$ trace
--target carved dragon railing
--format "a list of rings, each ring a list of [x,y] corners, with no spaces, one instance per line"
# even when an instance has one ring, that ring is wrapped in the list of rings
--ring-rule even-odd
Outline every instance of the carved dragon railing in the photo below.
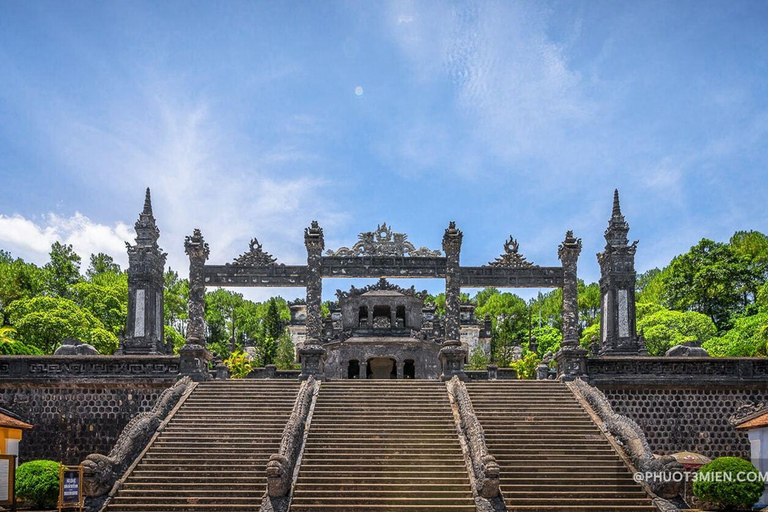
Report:
[[[476,415],[465,384],[455,375],[446,385],[454,413],[455,421],[460,440],[470,472],[473,493],[478,509],[482,511],[505,510],[499,487],[499,477],[500,469],[494,456],[489,453],[486,443],[483,429]]]
[[[98,512],[119,489],[124,479],[154,438],[164,427],[183,401],[192,391],[196,385],[189,377],[184,377],[162,393],[151,410],[137,415],[125,426],[108,456],[96,453],[88,455],[82,463],[84,467],[84,492],[86,496],[85,503],[87,512]]]
[[[267,489],[261,505],[261,512],[283,512],[288,510],[292,488],[300,462],[302,452],[316,396],[319,390],[319,384],[311,375],[300,387],[292,413],[284,429],[279,451],[271,456],[266,466],[267,480]]]
[[[656,475],[671,474],[683,471],[683,466],[671,455],[655,457],[641,427],[633,420],[614,411],[609,401],[601,391],[579,378],[566,384],[589,413],[593,415],[616,449],[622,455],[631,470],[639,473]],[[668,500],[678,497],[683,489],[681,481],[674,479],[652,479],[648,481],[643,480],[642,485],[658,509],[664,512],[676,512],[680,509]]]

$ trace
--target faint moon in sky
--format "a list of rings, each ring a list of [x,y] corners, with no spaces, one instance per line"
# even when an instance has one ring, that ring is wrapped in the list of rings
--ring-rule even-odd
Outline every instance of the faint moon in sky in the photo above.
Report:
[[[359,97],[363,95],[363,87],[358,85],[358,86],[355,87],[355,95]]]

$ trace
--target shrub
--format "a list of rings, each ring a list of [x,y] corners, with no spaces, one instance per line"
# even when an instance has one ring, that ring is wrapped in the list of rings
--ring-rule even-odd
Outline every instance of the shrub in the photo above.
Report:
[[[726,510],[736,508],[750,508],[760,497],[764,490],[764,484],[756,468],[748,461],[734,457],[720,457],[702,467],[699,471],[693,486],[694,495],[705,502],[714,504]],[[742,479],[747,481],[737,481]]]
[[[19,465],[16,474],[16,494],[19,499],[30,502],[33,506],[41,508],[52,508],[56,506],[59,493],[59,478],[60,464],[54,461],[46,460],[35,460]]]
[[[33,346],[26,345],[18,341],[11,341],[7,342],[0,342],[0,355],[43,355],[43,352]]]
[[[240,351],[236,351],[231,354],[231,356],[223,362],[228,367],[231,378],[244,378],[254,369],[249,355]]]
[[[520,360],[513,362],[511,366],[516,372],[519,379],[536,379],[536,369],[542,360],[536,353],[529,352],[523,356]]]

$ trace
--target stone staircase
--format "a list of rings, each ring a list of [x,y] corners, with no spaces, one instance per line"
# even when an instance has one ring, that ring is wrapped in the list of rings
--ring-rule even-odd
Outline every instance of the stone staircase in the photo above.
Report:
[[[108,507],[108,511],[257,511],[266,486],[265,467],[270,455],[277,452],[285,424],[291,413],[299,386],[296,381],[256,380],[229,380],[200,383],[184,403],[129,476],[122,488]]]
[[[290,510],[294,512],[396,511],[401,512],[476,511],[445,385],[435,381],[397,380],[346,380],[323,383],[315,407]]]
[[[628,468],[565,384],[553,381],[529,381],[518,380],[468,383],[467,387],[477,416],[485,432],[489,453],[495,456],[501,470],[501,488],[509,511],[588,512],[604,511],[619,512],[650,512],[656,510],[639,484],[635,483]]]

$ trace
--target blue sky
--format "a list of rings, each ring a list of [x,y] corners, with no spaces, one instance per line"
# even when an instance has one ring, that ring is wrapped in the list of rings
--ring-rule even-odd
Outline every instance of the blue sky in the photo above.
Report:
[[[613,189],[619,187],[632,238],[640,240],[636,264],[640,271],[664,264],[704,237],[725,241],[736,229],[768,230],[768,143],[768,3],[760,1],[562,2],[29,2],[0,0],[0,175],[5,193],[0,208],[0,247],[42,264],[52,240],[64,240],[84,254],[103,250],[126,262],[124,245],[142,204],[144,186],[152,187],[155,211],[171,266],[187,273],[182,238],[199,226],[212,247],[211,262],[226,262],[243,252],[254,235],[283,263],[299,263],[304,259],[303,228],[316,218],[325,229],[327,248],[354,244],[357,234],[385,221],[419,245],[439,248],[443,229],[451,219],[465,232],[462,262],[481,265],[498,255],[507,236],[515,235],[528,259],[543,265],[557,265],[556,248],[568,228],[584,239],[579,276],[590,282],[600,276],[594,254],[602,249]],[[331,281],[327,292],[350,283]],[[422,283],[436,292],[440,281]]]

